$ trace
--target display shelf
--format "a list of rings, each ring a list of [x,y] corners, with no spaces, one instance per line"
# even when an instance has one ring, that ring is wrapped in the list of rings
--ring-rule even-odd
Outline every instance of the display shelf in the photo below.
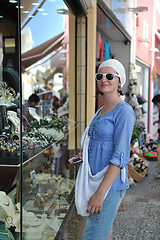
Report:
[[[0,160],[0,183],[1,181],[0,187],[0,191],[3,191],[8,192],[9,190],[12,186],[13,185],[19,181],[20,173],[20,165],[21,167],[20,160],[20,156],[15,156],[12,158],[8,156],[7,158],[6,153],[7,152],[3,151]],[[39,171],[46,160],[46,159],[43,155],[43,151],[46,150],[52,146],[49,146],[49,147],[43,150],[39,151],[39,148],[34,147],[36,148],[27,149],[23,154],[23,158],[22,167],[23,171],[22,173],[24,177],[29,175],[29,169],[35,169]]]
[[[66,216],[68,216],[70,209],[70,205],[74,197],[74,187],[75,181],[68,178],[63,177],[62,174],[56,175],[52,171],[47,174],[42,172],[43,164],[52,156],[47,156],[47,157],[43,154],[44,150],[37,154],[35,154],[35,149],[31,149],[30,154],[31,157],[22,163],[22,172],[23,178],[22,189],[23,187],[22,196],[22,207],[24,212],[23,215],[26,216],[30,216],[36,221],[27,222],[24,218],[22,221],[23,233],[23,239],[27,240],[32,239],[37,239],[41,240],[46,239],[46,236],[51,237],[53,240],[67,220]],[[10,165],[12,164],[6,165],[1,164],[0,172],[0,176],[1,180],[3,175],[3,183],[1,187],[1,191],[8,192],[10,191],[13,185],[18,183],[20,178],[19,177],[21,168],[20,164]],[[31,173],[35,171],[35,179],[32,178]],[[16,231],[13,236],[19,236]],[[17,197],[18,201],[21,197]],[[9,177],[11,178],[9,183]],[[36,182],[33,181],[36,179]],[[48,148],[44,149],[47,150]]]

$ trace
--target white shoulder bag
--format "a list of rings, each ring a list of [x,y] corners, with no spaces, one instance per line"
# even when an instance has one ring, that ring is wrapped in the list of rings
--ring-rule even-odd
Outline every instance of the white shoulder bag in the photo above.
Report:
[[[88,132],[89,126],[92,120],[91,120],[84,133],[81,140],[81,144],[83,148],[83,152],[82,156],[83,162],[80,166],[78,172],[76,180],[75,189],[75,202],[77,210],[77,213],[82,216],[87,216],[90,214],[86,212],[88,206],[88,202],[91,196],[95,193],[101,182],[108,168],[108,166],[106,166],[103,170],[99,172],[95,175],[92,175],[88,161],[88,148],[90,137],[89,139]],[[107,195],[109,189],[106,194]]]
[[[75,189],[75,202],[77,210],[77,213],[82,216],[86,216],[90,215],[86,211],[88,207],[88,203],[92,195],[95,193],[103,179],[105,175],[109,165],[95,175],[92,175],[88,161],[88,148],[90,137],[89,139],[88,132],[89,126],[94,117],[93,117],[86,129],[81,139],[81,145],[83,149],[83,153],[82,156],[83,162],[80,166],[78,172],[76,180]],[[125,179],[125,166],[121,171],[121,179],[124,183]],[[110,189],[111,188],[109,188],[105,195],[105,199],[106,197]]]

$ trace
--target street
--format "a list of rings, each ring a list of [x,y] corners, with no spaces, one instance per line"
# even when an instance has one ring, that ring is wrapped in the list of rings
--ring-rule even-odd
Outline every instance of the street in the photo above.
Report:
[[[150,240],[160,240],[160,179],[158,180],[154,179],[154,177],[157,173],[158,169],[157,168],[158,165],[156,161],[149,162],[148,176],[145,176],[140,183],[136,183],[129,188],[126,193],[125,198],[125,204],[126,212],[118,212],[117,216],[114,223],[113,230],[113,236],[112,240],[143,240],[141,239]]]

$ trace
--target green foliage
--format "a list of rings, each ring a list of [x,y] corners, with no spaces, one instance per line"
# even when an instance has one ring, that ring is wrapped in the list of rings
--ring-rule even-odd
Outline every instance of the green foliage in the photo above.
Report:
[[[132,144],[134,144],[138,139],[141,133],[138,129],[134,126],[132,134],[131,143]]]

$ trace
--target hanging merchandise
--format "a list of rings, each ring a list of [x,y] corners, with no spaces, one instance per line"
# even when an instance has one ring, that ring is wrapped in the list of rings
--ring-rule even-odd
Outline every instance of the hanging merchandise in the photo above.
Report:
[[[104,60],[106,60],[110,59],[111,49],[110,50],[110,45],[106,40],[104,43]]]
[[[99,59],[100,57],[100,51],[101,39],[101,35],[98,31],[96,34],[96,58]]]
[[[103,38],[101,38],[100,51],[100,57],[99,58],[100,62],[104,61],[104,42]]]
[[[147,100],[142,96],[137,96],[138,103],[141,105],[147,102]]]

